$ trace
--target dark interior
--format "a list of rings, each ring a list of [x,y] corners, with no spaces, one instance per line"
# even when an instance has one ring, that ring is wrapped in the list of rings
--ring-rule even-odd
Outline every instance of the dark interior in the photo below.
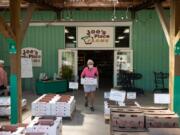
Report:
[[[92,59],[93,60],[95,64],[93,65],[96,66],[98,68],[100,80],[99,78],[99,87],[107,88],[111,88],[113,85],[113,74],[114,52],[111,50],[105,50],[107,51],[101,50],[96,51],[98,50],[84,51],[78,51],[78,74],[80,75],[83,69],[87,64],[87,60],[90,59]]]

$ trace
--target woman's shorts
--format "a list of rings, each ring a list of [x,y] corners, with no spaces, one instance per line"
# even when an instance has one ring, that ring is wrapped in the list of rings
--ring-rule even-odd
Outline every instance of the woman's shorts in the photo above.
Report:
[[[96,91],[97,86],[95,85],[84,85],[84,92],[86,92],[87,93]]]

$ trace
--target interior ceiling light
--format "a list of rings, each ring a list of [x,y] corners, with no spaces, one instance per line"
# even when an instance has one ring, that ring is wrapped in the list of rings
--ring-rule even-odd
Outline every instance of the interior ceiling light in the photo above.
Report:
[[[115,43],[119,43],[121,41],[115,41]]]
[[[73,42],[76,43],[78,41],[74,40]]]
[[[74,36],[68,36],[69,39],[74,39]]]
[[[65,28],[65,33],[69,33],[70,32],[66,29]]]
[[[128,28],[124,30],[124,33],[129,33],[130,32],[129,28]]]
[[[119,36],[118,39],[121,39],[119,40],[126,38],[123,36]]]

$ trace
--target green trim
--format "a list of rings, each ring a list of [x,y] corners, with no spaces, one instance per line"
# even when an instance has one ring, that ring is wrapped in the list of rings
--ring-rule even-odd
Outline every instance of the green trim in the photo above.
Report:
[[[18,95],[17,80],[17,76],[15,74],[11,74],[10,77],[10,84],[11,88],[10,86],[11,100],[11,124],[17,124],[18,122],[18,99],[17,101]]]

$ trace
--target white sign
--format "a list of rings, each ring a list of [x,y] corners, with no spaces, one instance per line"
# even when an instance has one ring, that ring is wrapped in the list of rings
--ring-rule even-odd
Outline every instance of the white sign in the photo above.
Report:
[[[157,104],[169,104],[170,102],[170,95],[168,94],[163,94],[157,93],[155,94],[154,95],[154,103]]]
[[[24,78],[32,78],[33,76],[32,62],[30,58],[21,58],[21,77]]]
[[[79,84],[76,82],[69,82],[69,88],[72,89],[78,89]]]
[[[96,47],[96,48],[100,47],[98,48],[105,47],[113,47],[114,39],[114,28],[112,27],[78,27],[78,47],[83,48],[91,48]]]
[[[97,78],[81,78],[81,84],[84,85],[97,85]]]
[[[104,92],[104,97],[105,99],[109,99],[110,97],[110,92]]]
[[[21,57],[25,58],[29,58],[33,61],[32,62],[33,67],[41,67],[42,65],[42,51],[35,48],[32,48],[29,47],[21,49]]]
[[[120,102],[124,102],[125,100],[126,92],[124,91],[120,91],[113,89],[111,89],[110,96],[110,100]]]
[[[127,92],[127,99],[136,99],[136,92]]]

